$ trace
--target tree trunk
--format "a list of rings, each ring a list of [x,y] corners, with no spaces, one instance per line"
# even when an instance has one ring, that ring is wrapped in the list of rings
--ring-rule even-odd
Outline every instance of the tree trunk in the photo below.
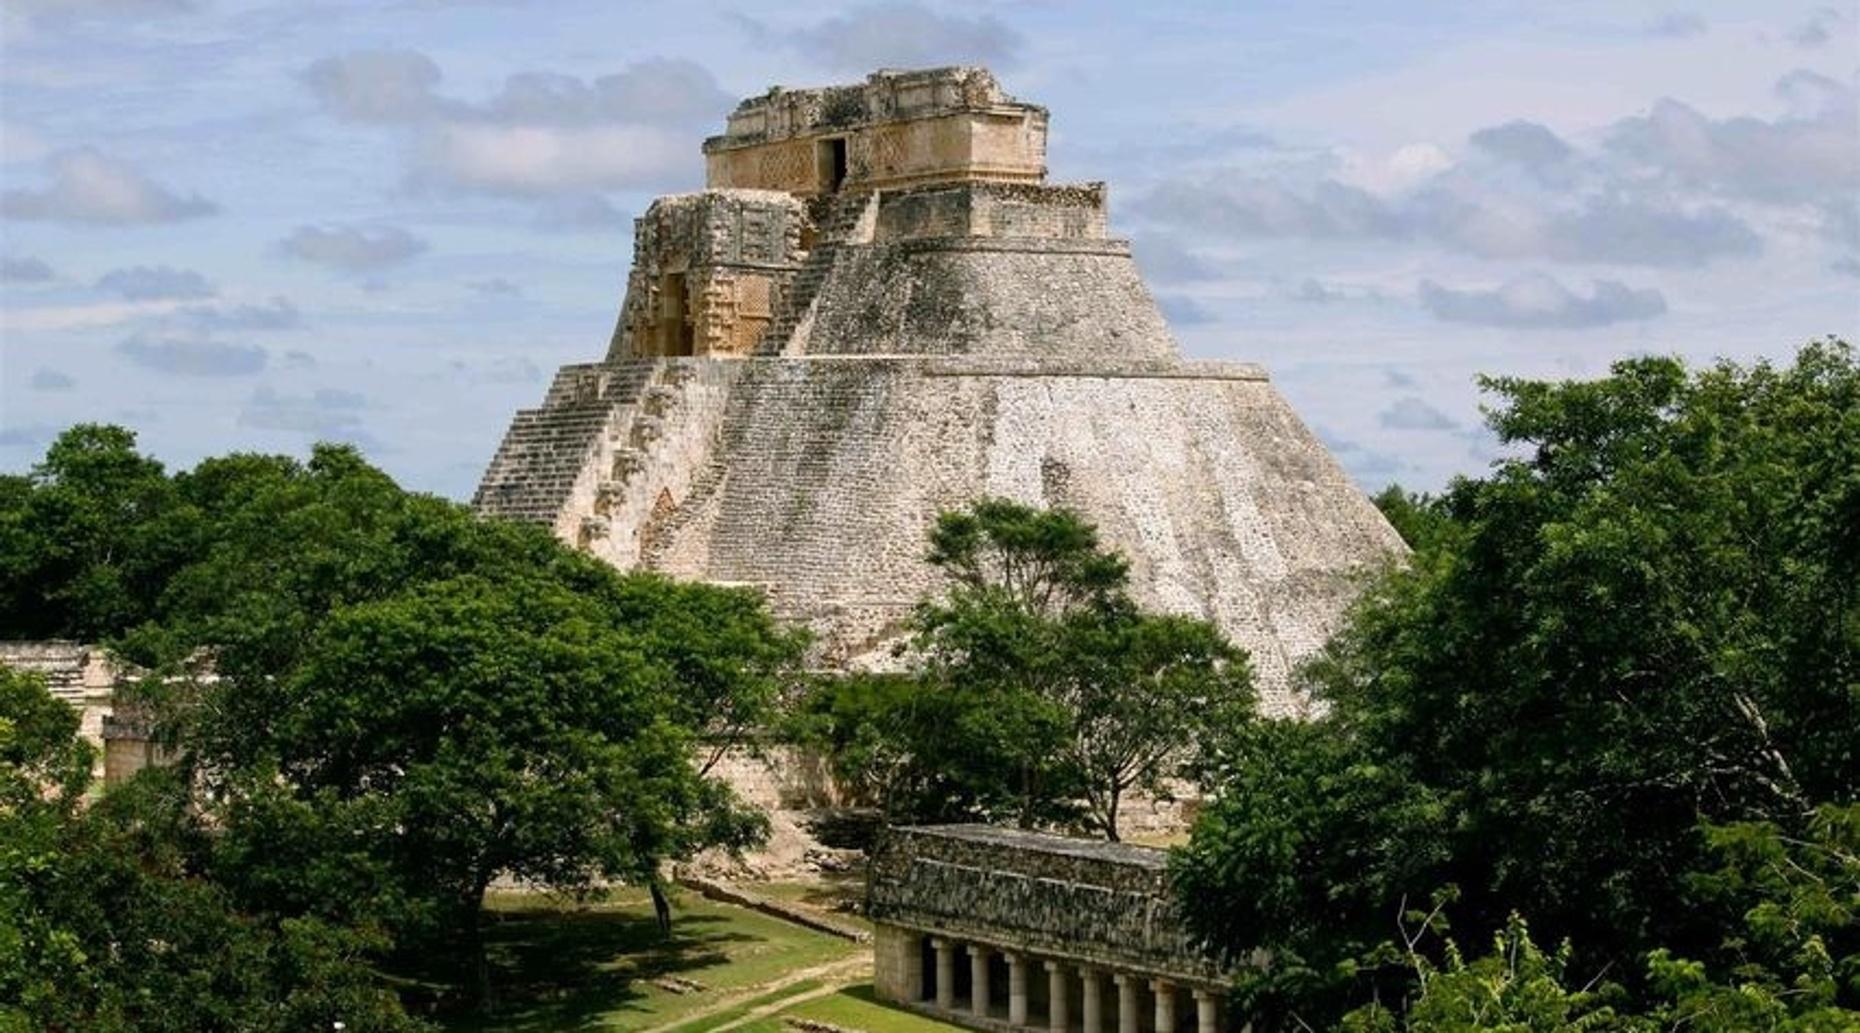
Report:
[[[1120,842],[1117,826],[1122,788],[1114,784],[1110,788],[1106,813],[1107,818],[1105,830],[1108,842]]]
[[[659,932],[662,938],[670,938],[672,931],[672,912],[659,879],[655,875],[648,884]]]
[[[1018,823],[1020,828],[1029,830],[1034,828],[1036,788],[1034,771],[1032,765],[1023,765],[1021,771],[1022,793],[1022,804]]]
[[[468,970],[467,976],[470,999],[475,1008],[481,1011],[490,1011],[495,1005],[495,997],[492,985],[483,935],[483,902],[489,879],[480,875],[475,878],[474,886],[463,902],[465,910],[465,932]]]

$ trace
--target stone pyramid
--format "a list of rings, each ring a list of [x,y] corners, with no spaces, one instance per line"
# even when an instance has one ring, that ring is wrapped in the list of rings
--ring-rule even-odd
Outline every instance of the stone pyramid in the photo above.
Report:
[[[723,134],[706,140],[707,190],[657,199],[636,223],[634,261],[613,340],[603,360],[561,368],[539,407],[518,412],[474,499],[480,513],[533,521],[618,566],[764,589],[777,612],[814,628],[825,665],[858,665],[882,656],[916,601],[937,584],[924,560],[926,533],[938,513],[989,495],[1078,509],[1131,561],[1134,589],[1147,606],[1211,618],[1253,654],[1268,711],[1297,711],[1287,674],[1333,632],[1363,570],[1402,550],[1398,538],[1255,365],[1184,361],[1123,240],[1107,237],[1104,184],[1055,185],[1045,182],[1046,110],[1009,98],[982,68],[876,72],[858,85],[771,91],[740,103]]]

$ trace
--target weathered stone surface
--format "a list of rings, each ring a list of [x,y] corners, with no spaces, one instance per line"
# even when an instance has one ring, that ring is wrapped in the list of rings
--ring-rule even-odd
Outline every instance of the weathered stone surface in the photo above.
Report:
[[[708,183],[712,188],[748,187],[811,195],[842,190],[892,189],[959,177],[1011,182],[1037,182],[1045,176],[1046,110],[1008,98],[986,69],[942,68],[917,71],[879,71],[860,84],[800,90],[777,87],[742,102],[730,117],[726,134],[704,141]]]
[[[1361,575],[1402,551],[1398,538],[1254,365],[1184,361],[1124,242],[1107,238],[1103,184],[1044,184],[1045,111],[1007,99],[980,69],[942,69],[919,73],[880,72],[861,85],[771,93],[739,107],[725,136],[706,142],[711,190],[659,200],[640,221],[627,299],[604,361],[563,368],[540,407],[518,413],[474,500],[481,513],[534,521],[619,566],[765,589],[777,613],[814,628],[823,665],[882,664],[913,603],[940,586],[923,553],[935,516],[988,495],[1079,510],[1131,561],[1134,593],[1149,607],[1211,619],[1252,654],[1268,712],[1298,712],[1289,672],[1333,633]],[[820,179],[836,139],[848,147],[844,178]],[[743,282],[766,280],[768,309],[744,301]]]
[[[873,854],[869,871],[867,912],[878,927],[893,926],[1092,966],[1223,986],[1228,970],[1193,945],[1168,882],[1165,852],[1156,849],[985,826],[934,826],[890,828]]]

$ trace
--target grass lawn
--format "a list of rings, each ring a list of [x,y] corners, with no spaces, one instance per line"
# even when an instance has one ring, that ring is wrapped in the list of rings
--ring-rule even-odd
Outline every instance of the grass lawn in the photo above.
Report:
[[[954,1033],[964,1028],[933,1020],[910,1011],[891,1006],[875,999],[870,985],[859,985],[837,993],[800,1004],[775,1016],[736,1028],[741,1033],[793,1033],[792,1028],[785,1025],[782,1018],[789,1016],[816,1020],[865,1033]]]
[[[517,894],[495,895],[487,904],[493,916],[486,934],[500,1006],[488,1015],[454,1017],[444,1027],[457,1033],[524,1033],[565,1030],[642,1030],[708,1009],[798,971],[854,956],[868,948],[744,909],[712,902],[688,891],[673,894],[673,933],[669,940],[660,938],[647,894],[625,890],[606,902],[579,907],[547,897]],[[709,1019],[693,1027],[693,1031],[713,1025]]]
[[[865,894],[865,879],[863,874],[828,875],[819,880],[806,882],[758,882],[741,884],[739,889],[768,899],[817,912],[830,921],[852,928],[870,929],[870,923],[861,912]]]

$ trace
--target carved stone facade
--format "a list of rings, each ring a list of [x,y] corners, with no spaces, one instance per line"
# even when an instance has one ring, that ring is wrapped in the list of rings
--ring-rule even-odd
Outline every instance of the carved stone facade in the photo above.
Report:
[[[812,196],[848,191],[892,190],[924,183],[956,180],[1036,183],[1044,179],[1047,111],[1006,96],[990,73],[980,68],[949,68],[918,71],[878,71],[861,84],[802,90],[774,87],[762,96],[744,100],[730,117],[726,133],[704,141],[708,184],[714,188],[756,188]]]
[[[803,205],[790,194],[759,190],[718,190],[657,199],[636,223],[634,264],[611,347],[618,356],[633,358],[688,356],[746,356],[761,338],[784,299],[804,256],[803,234],[808,225]]]
[[[1221,1006],[1233,971],[1198,950],[1190,940],[1168,880],[1163,850],[982,826],[938,826],[888,829],[874,850],[868,876],[868,914],[875,926],[874,990],[891,1001],[984,1029],[1045,1029],[1059,1033],[1218,1033],[1244,1025]]]

